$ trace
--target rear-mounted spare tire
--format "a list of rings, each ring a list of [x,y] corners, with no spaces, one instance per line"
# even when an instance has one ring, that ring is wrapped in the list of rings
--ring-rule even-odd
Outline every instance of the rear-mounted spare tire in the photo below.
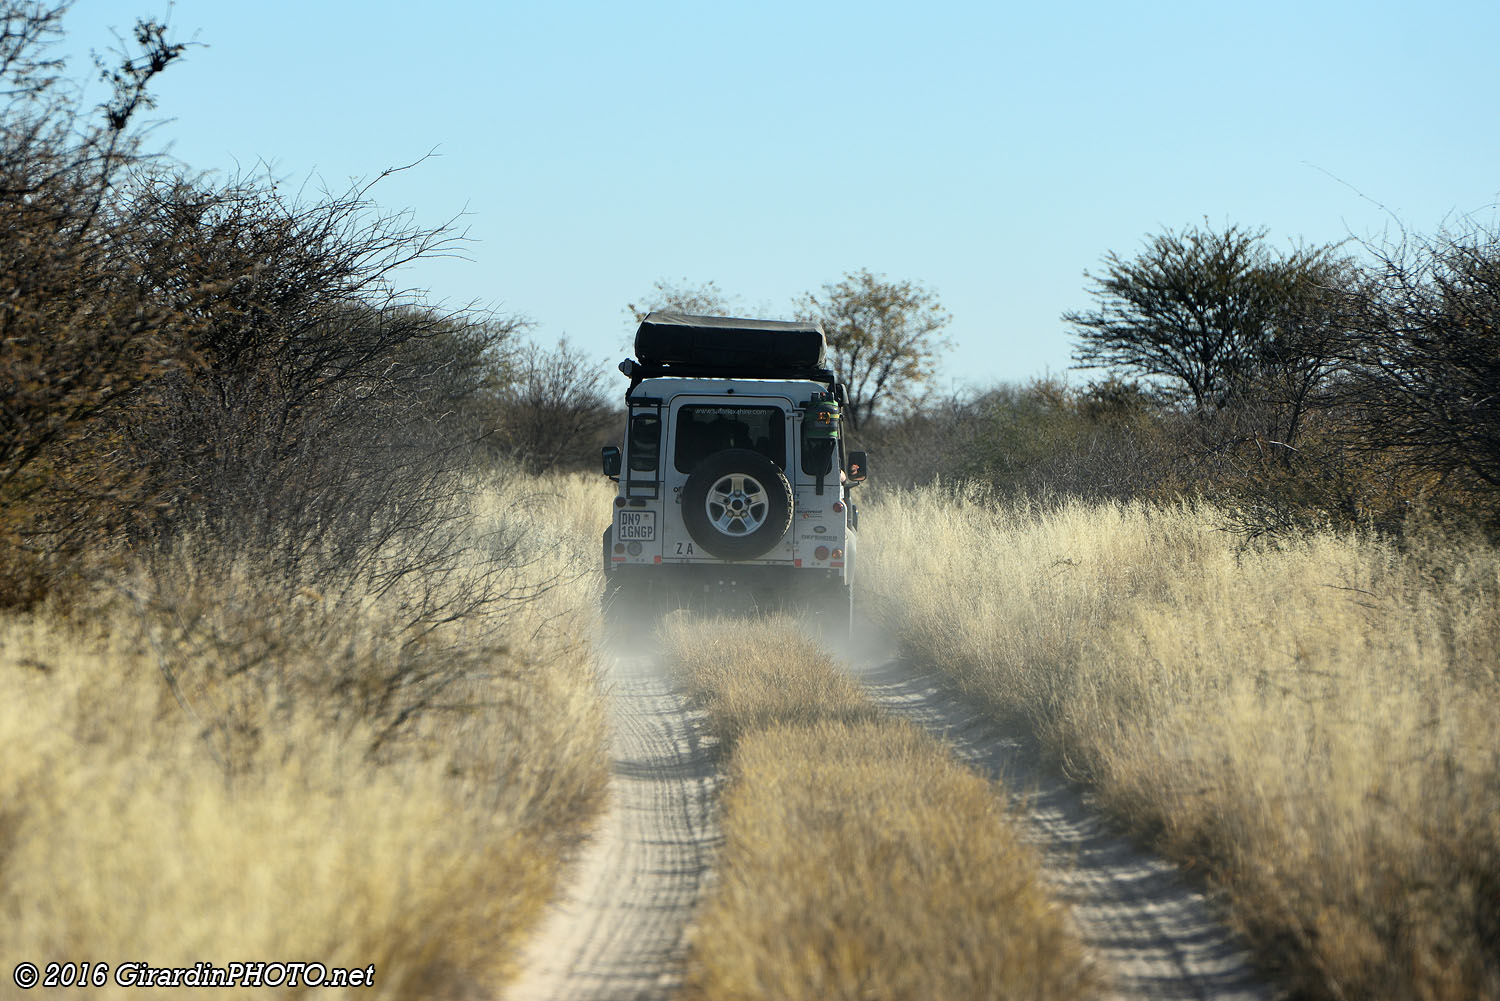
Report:
[[[792,516],[792,489],[782,470],[760,453],[745,449],[729,449],[709,456],[695,468],[684,485],[682,496],[683,521],[691,537],[704,551],[723,559],[737,560],[752,559],[765,554],[786,535]]]

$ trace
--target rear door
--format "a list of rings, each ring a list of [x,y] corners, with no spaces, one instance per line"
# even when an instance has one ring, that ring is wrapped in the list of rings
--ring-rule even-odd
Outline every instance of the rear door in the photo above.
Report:
[[[662,558],[666,562],[716,559],[696,546],[682,519],[681,493],[691,473],[708,457],[728,449],[747,449],[766,457],[786,474],[792,433],[789,401],[783,398],[748,398],[731,399],[685,396],[674,399],[670,413],[671,431],[663,459],[663,471],[667,492],[664,516],[666,545]],[[765,560],[783,556],[779,547],[766,554]]]

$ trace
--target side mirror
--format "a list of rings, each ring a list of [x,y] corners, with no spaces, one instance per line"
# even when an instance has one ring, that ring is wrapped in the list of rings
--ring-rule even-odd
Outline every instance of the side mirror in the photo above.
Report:
[[[848,456],[847,480],[851,483],[859,483],[864,482],[868,474],[868,460],[866,451],[851,451]]]
[[[618,478],[621,470],[621,449],[617,446],[605,446],[602,450],[602,463],[603,475],[612,478]]]

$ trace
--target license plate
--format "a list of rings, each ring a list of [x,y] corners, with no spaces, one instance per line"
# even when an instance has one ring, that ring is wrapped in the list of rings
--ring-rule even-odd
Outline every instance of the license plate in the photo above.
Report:
[[[656,511],[620,511],[619,516],[618,532],[617,537],[619,541],[655,541]]]

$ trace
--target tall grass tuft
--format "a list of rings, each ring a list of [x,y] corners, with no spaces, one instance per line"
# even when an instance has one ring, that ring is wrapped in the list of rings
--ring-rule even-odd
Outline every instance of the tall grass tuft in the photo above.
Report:
[[[1092,783],[1115,813],[1224,888],[1234,913],[1261,953],[1301,997],[1462,999],[1500,996],[1500,725],[1500,553],[1481,542],[1415,538],[1404,548],[1357,532],[1313,531],[1276,545],[1239,545],[1219,528],[1226,516],[1211,508],[1071,503],[1044,509],[997,504],[980,492],[926,490],[889,496],[870,508],[863,569],[879,610],[909,656],[941,666],[1000,715],[1026,721],[1068,770]]]

